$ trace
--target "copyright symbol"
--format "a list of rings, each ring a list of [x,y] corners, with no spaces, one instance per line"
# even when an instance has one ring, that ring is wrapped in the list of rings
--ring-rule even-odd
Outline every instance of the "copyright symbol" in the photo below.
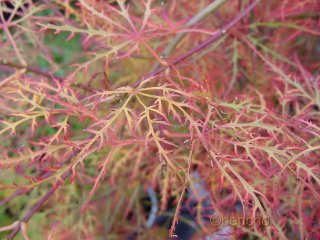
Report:
[[[262,225],[265,226],[270,226],[270,218],[268,217],[264,219],[262,219]]]
[[[211,224],[216,225],[220,225],[221,223],[221,218],[220,217],[216,215],[212,215],[210,218],[210,220]]]

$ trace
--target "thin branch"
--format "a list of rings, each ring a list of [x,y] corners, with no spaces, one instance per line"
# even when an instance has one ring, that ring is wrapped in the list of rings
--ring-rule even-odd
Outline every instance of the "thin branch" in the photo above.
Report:
[[[55,192],[57,189],[63,185],[65,181],[71,174],[70,175],[71,170],[68,170],[61,175],[60,181],[57,181],[50,189],[46,194],[42,196],[38,202],[34,204],[31,208],[25,215],[18,223],[11,233],[7,236],[7,239],[10,240],[14,238],[20,231],[21,229],[22,223],[28,222],[33,216],[42,206]],[[42,176],[46,176],[50,174],[51,173],[47,172]],[[23,190],[22,188],[21,191]],[[18,189],[17,192],[19,191]]]
[[[204,49],[215,42],[223,36],[242,19],[257,5],[257,3],[261,1],[262,0],[255,0],[249,5],[234,19],[223,27],[213,35],[206,40],[177,58],[172,62],[168,64],[168,66],[161,67],[152,72],[148,75],[144,77],[133,83],[133,87],[137,87],[142,82],[146,79],[148,79],[156,76],[160,74],[169,68],[180,63],[192,55]]]
[[[189,151],[189,155],[188,168],[186,172],[185,171],[185,176],[184,183],[177,205],[172,223],[170,229],[169,233],[170,231],[169,237],[172,238],[177,236],[174,234],[176,225],[178,223],[179,215],[180,212],[183,199],[184,196],[188,186],[188,180],[192,163],[194,147],[193,135],[192,133],[191,146],[191,147]]]
[[[54,186],[53,185],[50,189],[46,194],[42,196],[38,202],[34,204],[31,208],[26,214],[19,222],[19,223],[7,237],[8,240],[10,240],[12,239],[20,232],[22,224],[27,222],[32,218],[34,214],[38,212],[38,211],[42,206],[55,192],[60,186],[62,186],[65,181],[69,175],[69,171],[64,173],[61,177],[61,179],[62,181],[57,182]]]
[[[216,0],[204,8],[195,15],[185,24],[184,23],[184,27],[188,28],[193,26],[199,22],[210,13],[216,10],[223,4],[228,0]],[[176,37],[172,39],[165,49],[161,55],[166,56],[167,56],[174,50],[177,45],[183,38],[187,33],[181,33],[176,36]],[[159,66],[158,62],[153,68],[153,70],[157,69]]]
[[[38,75],[51,79],[55,79],[61,81],[62,81],[62,78],[59,77],[49,73],[45,71],[43,71],[37,68],[26,66],[25,66],[11,62],[5,61],[6,60],[1,60],[0,63],[0,65],[11,67],[11,68],[24,69],[28,72],[33,73],[37,75]]]
[[[6,204],[12,200],[16,197],[20,195],[22,195],[28,192],[29,190],[25,188],[21,188],[17,190],[8,197],[1,201],[0,203],[0,207]]]

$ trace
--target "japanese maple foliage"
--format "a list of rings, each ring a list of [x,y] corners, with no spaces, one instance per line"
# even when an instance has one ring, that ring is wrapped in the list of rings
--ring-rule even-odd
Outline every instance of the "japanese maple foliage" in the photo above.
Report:
[[[123,0],[111,1],[89,0],[64,0],[46,1],[18,0],[13,1],[0,1],[0,141],[0,231],[3,238],[12,239],[18,236],[24,239],[105,239],[156,239],[179,238],[176,229],[180,222],[187,222],[195,230],[194,239],[218,239],[222,237],[242,239],[316,239],[320,237],[320,167],[320,71],[320,3],[315,0],[268,1],[250,0],[205,0],[201,1],[181,0]],[[212,216],[228,219],[252,219],[252,225],[238,221],[224,225],[212,223]],[[186,220],[180,212],[187,207],[194,218]],[[161,216],[167,216],[170,223],[167,227],[158,221]],[[206,193],[199,194],[199,181],[204,183]],[[266,220],[268,224],[258,224],[257,219]],[[225,226],[231,231],[221,233]]]

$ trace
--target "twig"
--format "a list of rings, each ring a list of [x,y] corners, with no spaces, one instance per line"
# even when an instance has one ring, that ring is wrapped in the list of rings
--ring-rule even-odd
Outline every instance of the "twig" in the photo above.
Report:
[[[10,240],[14,238],[19,232],[21,229],[21,224],[22,222],[26,222],[31,219],[31,218],[40,208],[51,196],[56,191],[57,187],[52,187],[37,203],[33,205],[33,206],[28,212],[22,219],[19,223],[7,237],[8,240]]]
[[[261,0],[255,0],[250,4],[234,19],[210,37],[205,41],[201,43],[197,46],[188,51],[177,58],[172,62],[167,65],[168,66],[161,67],[152,72],[148,75],[142,78],[135,82],[134,82],[132,86],[135,87],[139,86],[141,82],[142,82],[146,79],[152,78],[158,75],[163,72],[167,69],[171,67],[180,63],[195,53],[196,53],[204,49],[216,41],[223,36],[235,25],[249,13]]]
[[[19,222],[15,228],[13,230],[7,237],[8,240],[10,240],[14,238],[19,232],[21,229],[22,223],[28,222],[33,216],[42,206],[55,192],[59,187],[63,185],[65,181],[68,177],[70,175],[69,172],[71,171],[66,171],[61,177],[61,181],[57,182],[54,186],[53,185],[50,189],[46,194],[42,196],[38,202],[34,204],[31,208]]]
[[[2,206],[9,202],[16,197],[20,195],[24,194],[29,191],[29,190],[25,188],[21,188],[17,190],[12,194],[11,195],[0,202],[0,206]]]
[[[184,23],[184,27],[191,27],[198,23],[200,21],[210,13],[216,10],[223,4],[228,0],[216,0],[204,8],[195,15],[185,24]],[[165,49],[161,55],[165,56],[165,57],[169,55],[177,45],[187,33],[181,33],[171,40],[169,44]],[[154,71],[156,69],[160,66],[158,65],[160,64],[156,63],[153,68]]]
[[[0,63],[0,65],[11,67],[11,68],[24,69],[28,72],[30,72],[38,75],[43,76],[50,79],[55,79],[61,81],[62,81],[62,78],[59,77],[49,73],[45,71],[43,71],[37,68],[26,66],[25,66],[11,62],[5,61],[6,60],[1,60]]]
[[[184,185],[183,183],[182,191],[179,198],[177,205],[172,223],[170,229],[169,233],[170,231],[169,237],[171,238],[176,237],[178,236],[174,234],[176,225],[178,223],[179,215],[180,212],[183,199],[184,196],[188,186],[188,179],[187,179],[189,176],[192,163],[194,147],[193,134],[192,135],[191,143],[191,147],[189,150],[189,155],[188,168],[185,174]]]
[[[13,230],[7,237],[8,240],[10,240],[14,238],[19,232],[21,229],[21,223],[28,222],[32,217],[41,207],[55,192],[59,187],[63,185],[66,179],[72,174],[69,173],[73,170],[71,169],[69,169],[69,170],[63,173],[60,178],[60,181],[57,181],[50,189],[46,194],[42,196],[38,202],[34,204],[31,208],[26,214],[19,222],[18,224]],[[50,175],[49,171],[48,173],[47,171],[44,175],[43,173],[43,177]],[[69,157],[64,160],[66,161],[70,160],[69,159]],[[76,154],[79,152],[77,151],[78,152],[74,154]]]

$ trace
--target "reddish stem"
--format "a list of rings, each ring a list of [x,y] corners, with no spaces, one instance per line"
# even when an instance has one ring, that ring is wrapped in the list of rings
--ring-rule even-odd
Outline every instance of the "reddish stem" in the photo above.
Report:
[[[22,219],[19,223],[7,237],[8,240],[10,240],[14,238],[19,232],[21,229],[21,222],[26,222],[32,218],[32,217],[40,208],[53,194],[57,188],[58,187],[52,187],[37,203],[33,205],[33,206]]]
[[[1,63],[0,61],[0,65],[7,66],[13,68],[22,69],[26,69],[27,72],[33,73],[37,75],[38,75],[51,79],[55,79],[61,81],[62,81],[62,78],[59,77],[49,73],[45,71],[43,71],[37,68],[26,66],[25,66],[11,62],[7,62],[2,61]]]
[[[38,202],[34,204],[31,208],[26,214],[19,222],[19,223],[7,237],[8,240],[10,240],[14,238],[19,232],[21,229],[21,223],[26,222],[28,222],[33,216],[42,206],[55,192],[59,187],[63,185],[63,184],[70,174],[69,173],[70,171],[67,172],[65,172],[61,177],[61,181],[57,182],[54,186],[53,185],[50,189],[46,194],[42,196]]]
[[[11,195],[0,202],[0,206],[2,206],[14,199],[16,197],[20,195],[24,194],[29,191],[29,190],[25,188],[21,188],[17,190],[12,194]]]
[[[26,214],[19,222],[19,223],[7,237],[8,240],[10,240],[14,238],[19,232],[21,229],[21,223],[29,221],[32,217],[41,207],[55,192],[58,188],[64,184],[65,180],[69,177],[72,170],[72,169],[67,170],[69,171],[64,172],[61,176],[61,180],[56,182],[45,195],[42,196],[38,202],[34,204],[31,208]],[[43,177],[47,177],[51,173],[47,172],[43,175]],[[66,160],[67,162],[69,158],[66,158]],[[75,154],[76,154],[79,152],[77,151]],[[17,192],[19,191],[18,189]]]
[[[255,0],[250,4],[234,19],[223,27],[215,34],[210,37],[205,41],[183,54],[177,58],[172,62],[168,64],[168,66],[161,67],[152,72],[146,76],[133,83],[133,87],[137,87],[143,80],[154,77],[165,71],[166,69],[178,64],[195,53],[196,53],[204,49],[215,42],[224,35],[234,26],[250,12],[257,4],[260,0]]]

